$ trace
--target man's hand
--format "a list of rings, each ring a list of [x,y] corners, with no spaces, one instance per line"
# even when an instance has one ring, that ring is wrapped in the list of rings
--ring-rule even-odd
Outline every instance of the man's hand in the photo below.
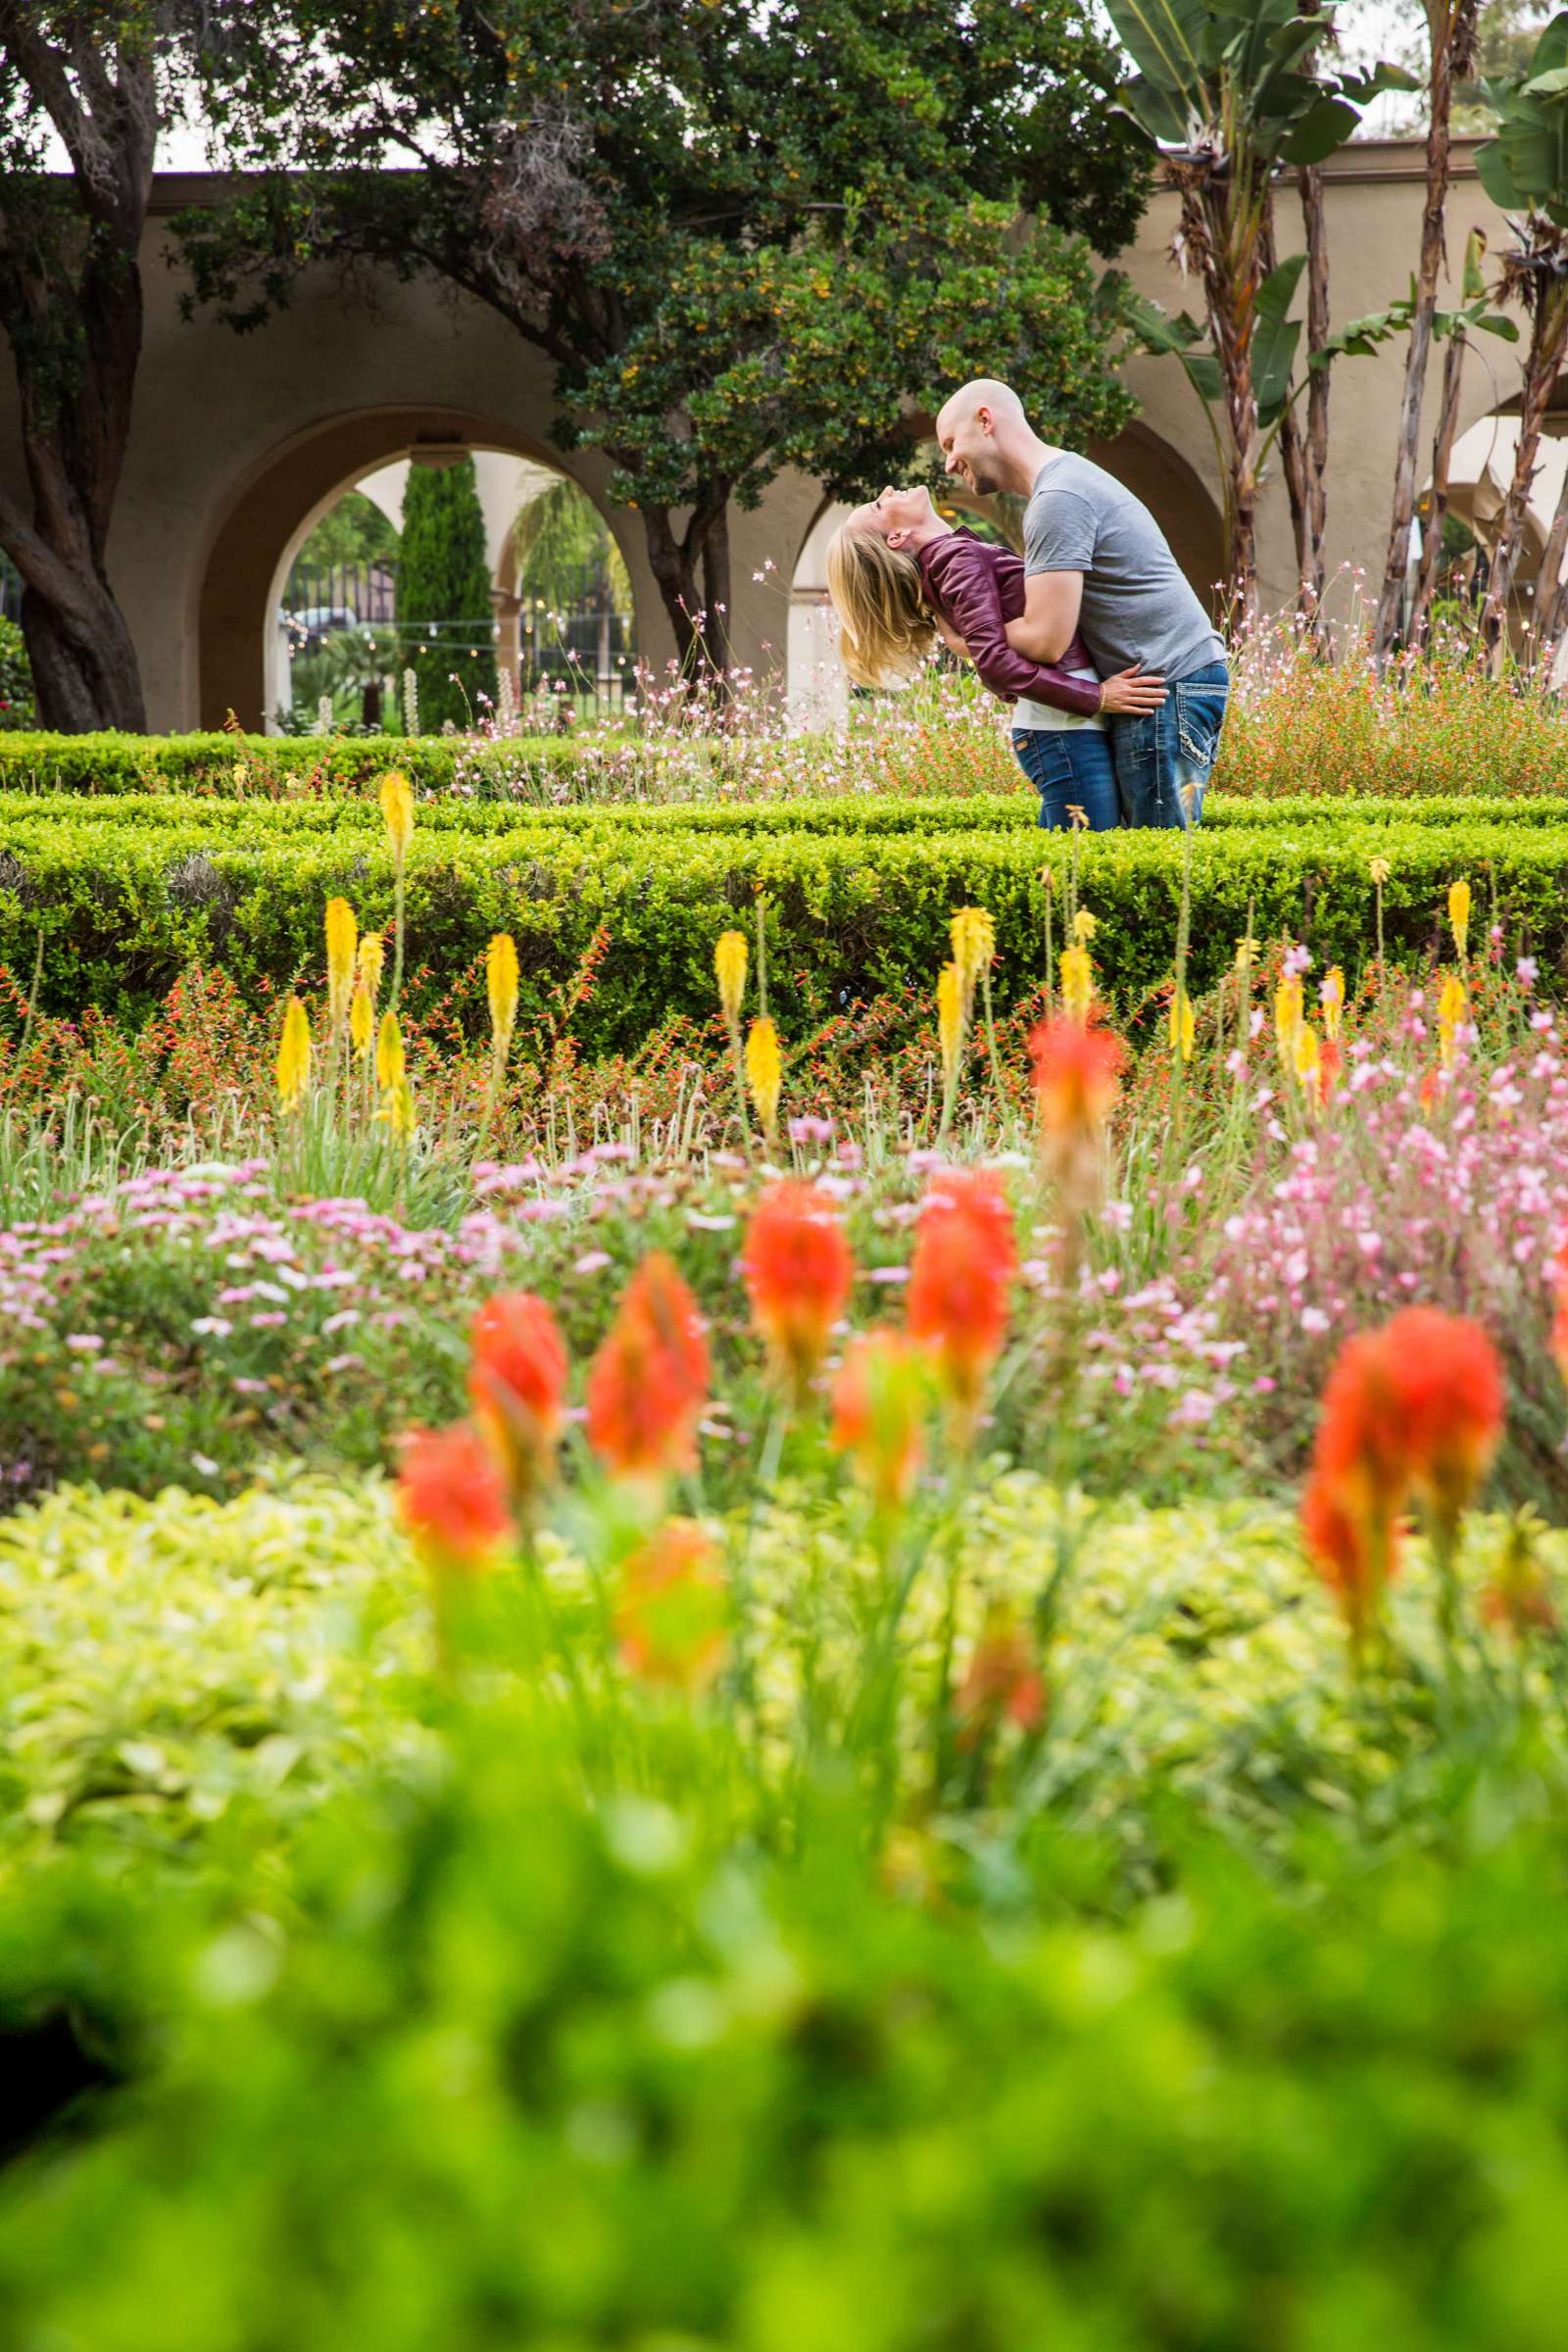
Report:
[[[1077,629],[1084,575],[1076,570],[1028,574],[1025,580],[1025,609],[1021,619],[1007,624],[1006,639],[1015,651],[1042,663],[1053,664],[1058,662]]]
[[[1158,709],[1167,700],[1167,691],[1160,673],[1145,673],[1139,664],[1102,680],[1102,711],[1108,714],[1144,714]]]

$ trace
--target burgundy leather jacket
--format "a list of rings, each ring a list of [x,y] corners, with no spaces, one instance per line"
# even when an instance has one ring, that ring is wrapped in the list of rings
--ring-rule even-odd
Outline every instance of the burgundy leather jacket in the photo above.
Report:
[[[988,689],[1006,702],[1025,697],[1079,715],[1091,715],[1102,709],[1098,679],[1068,675],[1075,668],[1093,672],[1094,664],[1076,632],[1055,665],[1039,664],[1011,649],[1005,637],[1005,622],[1022,617],[1025,599],[1023,563],[1017,556],[959,527],[915,549],[926,602],[966,643],[977,674]]]

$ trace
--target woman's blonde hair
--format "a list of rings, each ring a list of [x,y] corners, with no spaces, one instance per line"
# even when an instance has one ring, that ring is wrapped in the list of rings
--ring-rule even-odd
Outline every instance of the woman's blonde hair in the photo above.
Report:
[[[920,566],[910,554],[891,548],[879,533],[841,526],[828,545],[826,564],[827,587],[841,622],[841,657],[852,679],[865,688],[906,684],[932,656],[937,635],[932,614],[922,599]]]

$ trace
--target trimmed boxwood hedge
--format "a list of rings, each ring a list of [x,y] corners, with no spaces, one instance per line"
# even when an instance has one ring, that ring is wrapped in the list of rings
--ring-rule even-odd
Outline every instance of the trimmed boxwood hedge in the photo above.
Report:
[[[507,928],[518,942],[524,1013],[543,1013],[603,925],[609,944],[574,1027],[590,1052],[632,1050],[670,1013],[711,1014],[713,940],[766,900],[774,1008],[797,1029],[885,991],[928,990],[944,957],[950,914],[965,902],[990,907],[1002,946],[996,992],[1004,1008],[1035,988],[1042,969],[1047,869],[1060,917],[1069,845],[1027,828],[842,833],[625,822],[599,814],[572,823],[417,825],[408,874],[409,995],[417,1010],[476,968],[490,933]],[[323,904],[341,892],[368,926],[389,920],[393,870],[378,822],[304,824],[295,810],[201,808],[151,823],[46,808],[7,820],[0,863],[0,960],[25,980],[43,940],[42,1006],[69,1015],[89,1005],[141,1018],[191,961],[221,965],[247,993],[315,985],[320,972]],[[1568,972],[1568,827],[1456,816],[1446,824],[1391,815],[1352,821],[1338,811],[1329,823],[1205,827],[1191,839],[1194,985],[1211,985],[1228,965],[1250,909],[1259,938],[1298,937],[1352,975],[1373,950],[1372,856],[1390,859],[1384,921],[1390,954],[1419,960],[1441,948],[1446,886],[1460,873],[1472,879],[1479,935],[1493,906],[1551,975]],[[1077,846],[1083,898],[1101,919],[1095,954],[1105,985],[1127,1009],[1170,973],[1187,843],[1178,835],[1129,831],[1083,839]]]

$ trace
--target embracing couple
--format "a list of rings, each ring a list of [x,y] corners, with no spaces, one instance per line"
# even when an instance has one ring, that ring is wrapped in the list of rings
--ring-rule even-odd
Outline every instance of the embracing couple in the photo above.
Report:
[[[946,469],[978,493],[1012,492],[1027,498],[1023,559],[941,520],[925,488],[886,491],[849,516],[828,549],[828,586],[841,620],[843,660],[858,684],[886,686],[911,677],[942,637],[1013,710],[1010,741],[1020,765],[1041,796],[1041,824],[1060,828],[1080,808],[1092,830],[1196,822],[1217,749],[1230,686],[1224,647],[1147,507],[1091,461],[1044,443],[1029,426],[1017,395],[997,380],[978,379],[951,397],[936,420]]]

